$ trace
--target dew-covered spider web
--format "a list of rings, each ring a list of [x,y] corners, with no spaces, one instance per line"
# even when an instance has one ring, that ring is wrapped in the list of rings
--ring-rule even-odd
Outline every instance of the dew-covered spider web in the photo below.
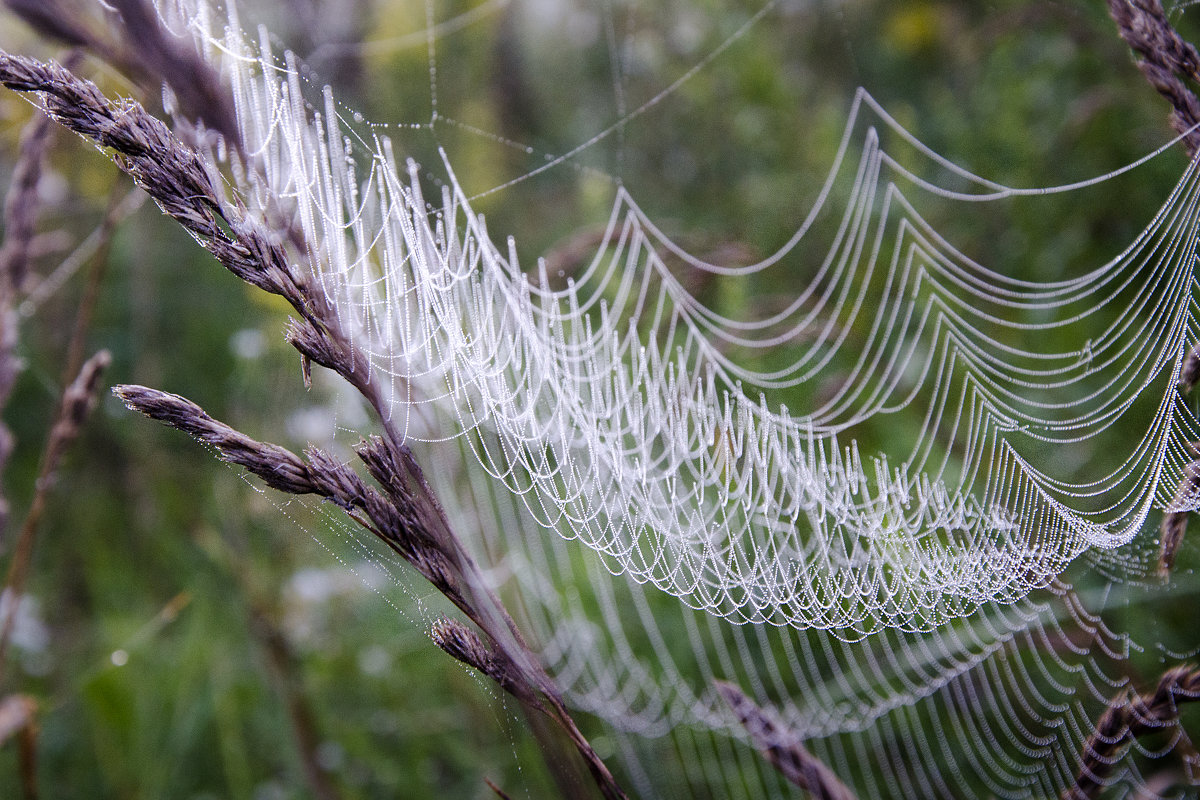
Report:
[[[862,797],[1053,797],[1073,783],[1097,717],[1120,690],[1150,691],[1160,671],[1197,655],[1200,639],[1186,612],[1197,596],[1187,543],[1163,576],[1158,528],[1164,512],[1200,508],[1196,491],[1182,491],[1200,428],[1183,372],[1200,330],[1195,288],[1200,176],[1193,162],[1160,188],[1157,208],[1112,210],[1081,229],[1127,232],[1103,257],[1070,234],[1028,242],[1040,219],[1090,220],[1098,196],[1127,193],[1181,160],[1165,132],[1135,160],[1053,181],[1012,184],[938,154],[867,90],[847,91],[839,123],[816,117],[790,135],[827,134],[822,171],[764,187],[735,183],[715,202],[773,204],[790,219],[788,235],[764,248],[688,245],[688,225],[640,174],[675,176],[718,170],[652,144],[692,93],[721,92],[731,60],[759,58],[768,33],[810,13],[848,43],[851,9],[768,2],[729,13],[697,6],[664,17],[631,3],[411,5],[408,20],[363,41],[357,55],[406,53],[414,68],[402,120],[374,124],[325,84],[314,63],[339,55],[336,44],[314,43],[307,59],[294,55],[264,27],[248,33],[240,11],[177,0],[163,8],[173,28],[190,30],[231,83],[245,150],[235,188],[253,212],[301,233],[307,265],[388,388],[391,419],[424,454],[430,476],[455,525],[518,613],[572,706],[602,718],[618,773],[644,796],[777,796],[790,788],[756,752],[712,681],[735,683]],[[580,106],[559,138],[516,139],[516,123],[446,101],[470,81],[504,82],[525,27],[543,25],[543,39],[607,69],[608,106]],[[1113,797],[1195,794],[1194,750],[1173,717],[1152,737],[1114,746],[1104,783]],[[476,26],[494,32],[492,72],[471,65],[460,37]],[[653,68],[655,33],[685,66]],[[771,133],[748,106],[722,112],[763,135]],[[578,193],[559,202],[531,197],[561,191],[563,174]],[[1135,631],[1124,627],[1130,605],[1149,609]],[[533,231],[550,227],[531,248],[509,230]],[[527,107],[521,87],[507,87],[513,110]],[[959,245],[973,225],[990,233]]]

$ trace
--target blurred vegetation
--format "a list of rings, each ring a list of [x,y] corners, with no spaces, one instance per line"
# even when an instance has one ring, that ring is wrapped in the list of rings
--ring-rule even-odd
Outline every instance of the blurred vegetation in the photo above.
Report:
[[[437,3],[439,22],[485,7],[472,21],[437,38],[438,119],[433,122],[422,0],[262,2],[243,17],[268,23],[279,48],[293,47],[337,94],[422,163],[437,163],[440,145],[494,232],[515,234],[523,258],[569,246],[574,231],[605,221],[618,184],[687,249],[700,254],[733,247],[747,260],[772,252],[789,238],[827,176],[857,86],[865,86],[899,121],[936,151],[990,179],[1016,186],[1057,185],[1105,173],[1140,157],[1168,140],[1167,108],[1141,77],[1100,3],[1073,4],[1010,0],[968,4],[924,1],[782,2],[710,63],[703,61],[760,8],[758,3],[611,3],[623,56],[618,93],[602,15],[586,2]],[[320,762],[341,797],[489,797],[485,776],[516,796],[555,794],[524,720],[490,688],[431,646],[413,604],[438,602],[404,573],[355,576],[356,552],[334,520],[311,507],[265,495],[182,436],[136,418],[106,396],[61,469],[34,556],[27,625],[11,653],[3,688],[37,698],[39,781],[45,798],[297,798],[310,796],[285,699],[293,691],[309,706]],[[223,271],[148,203],[120,225],[112,242],[89,346],[114,353],[107,382],[139,382],[184,394],[249,434],[298,449],[355,414],[328,386],[302,391],[296,356],[282,340],[283,311]],[[1055,279],[1114,256],[1146,224],[1181,172],[1183,153],[1169,152],[1128,177],[1085,194],[960,217],[950,208],[933,221],[966,253],[1023,279]],[[38,461],[62,386],[61,365],[85,280],[78,275],[21,323],[23,374],[3,416],[18,442],[3,483],[15,513],[5,549],[32,497]],[[42,230],[57,237],[35,267],[40,276],[52,271],[130,184],[101,154],[59,131],[44,181]],[[1124,628],[1154,624],[1179,651],[1197,645],[1188,611],[1135,601],[1117,612]],[[7,186],[29,105],[8,92],[0,95],[0,186]],[[54,53],[12,17],[0,17],[0,46],[17,53]],[[712,305],[753,303],[795,287],[761,284],[736,297],[717,282],[703,298]],[[562,166],[519,180],[647,103],[646,108]],[[93,60],[80,68],[113,96],[134,91],[122,78]],[[16,753],[0,750],[0,797],[20,796]],[[269,632],[282,633],[288,651],[282,672],[269,651]],[[704,66],[661,101],[656,95],[698,63]],[[1174,15],[1184,35],[1199,31],[1196,13]]]

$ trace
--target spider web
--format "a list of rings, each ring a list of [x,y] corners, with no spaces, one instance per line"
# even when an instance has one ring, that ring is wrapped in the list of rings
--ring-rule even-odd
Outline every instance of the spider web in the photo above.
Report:
[[[423,33],[378,40],[381,48],[423,44],[426,121],[370,125],[264,33],[248,39],[236,17],[182,1],[172,10],[230,76],[248,154],[254,165],[239,190],[265,216],[286,215],[312,246],[309,266],[373,363],[392,383],[391,411],[413,442],[426,442],[442,502],[506,591],[517,591],[543,658],[575,706],[607,720],[627,779],[645,795],[776,796],[788,786],[747,747],[741,724],[712,687],[716,678],[738,684],[862,796],[1053,796],[1072,783],[1097,714],[1120,689],[1135,685],[1132,659],[1174,664],[1199,648],[1168,625],[1134,635],[1108,622],[1110,609],[1136,602],[1166,609],[1195,592],[1189,570],[1156,578],[1160,513],[1200,507],[1196,494],[1177,491],[1193,458],[1198,421],[1177,386],[1197,330],[1195,288],[1197,169],[1190,164],[1140,231],[1111,259],[1034,281],[962,253],[931,219],[987,218],[1061,202],[1086,216],[1092,192],[1137,178],[1147,159],[1099,177],[1050,187],[1014,188],[974,174],[926,147],[865,91],[855,93],[827,173],[793,223],[795,233],[763,259],[695,257],[644,210],[632,178],[632,130],[733,54],[748,33],[791,11],[778,2],[756,6],[656,92],[629,92],[632,7],[600,6],[596,39],[609,57],[614,113],[565,148],[543,151],[449,114],[442,99],[457,32],[505,9],[489,2],[457,15],[423,5]],[[562,171],[612,200],[569,268],[557,254],[531,260],[476,209],[521,206],[526,188]],[[1114,794],[1186,792],[1194,775],[1154,763],[1187,739],[1173,723],[1150,745],[1135,743],[1106,781]],[[455,154],[460,135],[522,157],[516,176],[472,176]],[[758,294],[767,282],[795,287],[788,297],[766,304]],[[407,161],[393,139],[420,156]]]

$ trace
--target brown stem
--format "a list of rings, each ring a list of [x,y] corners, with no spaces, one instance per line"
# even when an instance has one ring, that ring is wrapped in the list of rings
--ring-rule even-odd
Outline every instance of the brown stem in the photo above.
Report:
[[[1166,576],[1174,566],[1176,555],[1186,532],[1190,512],[1186,510],[1177,510],[1166,513],[1160,527],[1160,542],[1159,571],[1160,575]],[[1185,466],[1184,474],[1176,491],[1172,506],[1176,508],[1184,508],[1193,505],[1200,494],[1200,461],[1194,461]]]
[[[224,266],[242,279],[288,301],[299,315],[288,336],[304,358],[332,369],[354,386],[374,407],[386,436],[358,449],[368,468],[387,492],[386,498],[363,484],[354,472],[319,451],[310,450],[308,463],[281,448],[257,442],[209,418],[202,410],[183,399],[130,386],[121,396],[133,407],[136,395],[164,412],[163,420],[219,446],[225,458],[253,470],[264,455],[284,471],[255,472],[275,488],[295,493],[317,493],[342,506],[410,563],[484,631],[497,655],[529,692],[547,699],[553,719],[564,728],[607,799],[625,795],[571,718],[555,686],[524,641],[514,623],[447,522],[441,506],[387,412],[377,371],[342,329],[338,314],[308,278],[293,269],[277,236],[217,193],[213,166],[136,103],[129,101],[114,106],[95,86],[59,66],[0,52],[0,82],[16,91],[36,92],[48,115],[114,154],[119,165]]]
[[[1170,102],[1172,109],[1170,120],[1173,129],[1182,136],[1182,143],[1190,159],[1200,148],[1200,104],[1187,83],[1200,81],[1200,52],[1190,43],[1183,39],[1169,22],[1160,0],[1108,0],[1109,11],[1123,39],[1140,58],[1136,63],[1149,83]],[[1181,510],[1165,514],[1160,530],[1159,574],[1166,576],[1173,567],[1176,554],[1187,528],[1189,512]],[[1190,393],[1200,378],[1200,341],[1193,346],[1184,359],[1177,387],[1180,394]],[[1199,488],[1200,461],[1194,461],[1187,466],[1176,493],[1176,507],[1189,498],[1194,499]]]
[[[1178,34],[1168,20],[1160,0],[1108,0],[1110,14],[1116,23],[1121,36],[1141,59],[1136,63],[1149,83],[1170,102],[1172,109],[1170,120],[1172,127],[1183,137],[1182,141],[1189,157],[1194,156],[1200,146],[1200,104],[1185,81],[1197,81],[1200,56],[1195,48]]]
[[[110,195],[108,207],[98,232],[99,238],[96,251],[92,254],[84,291],[81,297],[66,355],[62,381],[66,382],[82,368],[88,335],[97,302],[99,298],[113,235],[121,218],[124,196],[115,186]]]
[[[0,699],[0,746],[2,746],[11,738],[32,722],[37,709],[37,703],[31,696],[20,694],[12,694]]]
[[[263,608],[251,602],[250,623],[253,634],[262,646],[276,684],[283,699],[306,781],[315,798],[319,800],[337,800],[340,795],[326,773],[320,766],[317,756],[320,741],[313,712],[296,673],[295,657],[282,632]]]
[[[223,460],[241,466],[264,480],[271,487],[291,494],[315,494],[337,505],[411,565],[451,601],[485,633],[482,638],[464,624],[444,619],[434,626],[433,638],[442,649],[488,676],[527,707],[541,713],[561,727],[583,760],[603,796],[612,800],[626,797],[616,780],[579,729],[553,683],[531,653],[496,620],[511,621],[501,606],[480,608],[480,597],[491,603],[494,595],[475,591],[483,583],[470,570],[477,569],[448,530],[443,516],[432,515],[427,487],[413,481],[415,464],[404,468],[387,459],[393,454],[385,441],[377,438],[359,445],[358,451],[369,471],[389,491],[387,496],[367,485],[353,470],[318,448],[309,447],[303,458],[276,444],[257,441],[216,420],[186,398],[146,387],[122,385],[113,389],[128,407],[187,433],[214,448]]]
[[[20,371],[20,360],[17,355],[18,327],[17,300],[25,282],[41,204],[38,191],[45,153],[50,143],[53,130],[52,119],[40,112],[36,112],[23,132],[19,154],[3,209],[5,235],[0,251],[0,407],[6,405]],[[0,422],[0,474],[6,464],[14,444],[10,430]],[[7,529],[9,506],[6,498],[0,493],[0,535]]]
[[[1125,691],[1113,697],[1097,721],[1093,732],[1084,744],[1079,770],[1075,782],[1061,794],[1062,800],[1093,800],[1106,788],[1106,779],[1111,773],[1125,745],[1137,737],[1160,730],[1176,723],[1179,713],[1178,704],[1200,700],[1200,669],[1184,666],[1168,669],[1162,675],[1153,693],[1136,695],[1131,700]]]
[[[0,747],[10,738],[17,737],[19,769],[23,797],[27,800],[34,800],[38,794],[37,789],[36,772],[37,702],[28,695],[15,694],[6,696],[0,702]]]
[[[73,442],[93,405],[101,374],[111,361],[108,351],[100,351],[86,362],[73,382],[64,390],[55,422],[48,437],[35,487],[35,493],[17,540],[15,551],[6,578],[3,591],[10,599],[0,625],[0,675],[3,675],[5,655],[22,595],[32,557],[35,534],[46,505],[59,463],[68,446]]]
[[[38,786],[36,777],[37,769],[37,746],[38,724],[35,717],[18,732],[18,755],[22,789],[24,800],[35,800],[39,797]]]
[[[498,787],[498,785],[488,778],[483,779],[488,788],[501,800],[512,800],[508,794]]]
[[[301,663],[278,622],[278,614],[272,605],[256,587],[252,573],[221,536],[214,534],[201,536],[202,549],[216,566],[231,577],[240,592],[246,612],[249,631],[264,655],[273,685],[283,703],[301,769],[311,794],[319,800],[337,800],[342,794],[330,776],[320,767],[318,752],[321,736],[312,705],[305,690]]]
[[[217,131],[232,145],[238,146],[239,138],[231,94],[222,84],[220,77],[185,38],[174,35],[164,29],[154,8],[147,0],[111,0],[100,14],[94,4],[68,0],[0,0],[8,9],[41,35],[72,47],[86,50],[134,82],[150,96],[158,95],[165,85],[173,93],[182,115],[190,121],[198,120],[210,129]]]
[[[820,800],[856,800],[854,793],[822,762],[810,753],[796,736],[784,728],[736,686],[724,681],[714,681],[715,688],[732,709],[756,746],[770,763],[791,783],[807,791]]]

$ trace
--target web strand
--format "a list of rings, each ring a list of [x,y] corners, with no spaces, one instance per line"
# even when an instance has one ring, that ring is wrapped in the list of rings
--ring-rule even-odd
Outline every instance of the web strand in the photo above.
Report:
[[[857,777],[867,796],[959,796],[965,786],[1003,797],[1051,795],[1072,781],[1096,709],[1129,683],[1119,667],[1139,645],[1098,613],[1059,577],[1080,559],[1122,592],[1137,586],[1156,561],[1151,529],[1160,511],[1197,509],[1200,498],[1176,496],[1200,423],[1177,389],[1183,359],[1200,333],[1195,297],[1200,170],[1191,163],[1144,229],[1113,259],[1047,282],[1016,279],[961,252],[920,211],[931,201],[971,208],[1076,195],[1123,177],[1171,144],[1122,170],[1057,187],[1013,188],[967,171],[922,144],[864,91],[858,92],[827,178],[787,243],[749,266],[709,263],[670,239],[622,184],[592,256],[562,281],[542,259],[521,264],[516,243],[490,232],[474,204],[575,159],[667,100],[775,9],[771,2],[649,100],[635,106],[624,96],[613,7],[604,15],[618,120],[545,163],[482,192],[465,192],[446,153],[440,166],[401,162],[377,126],[361,135],[326,88],[314,108],[293,57],[278,58],[264,37],[252,49],[234,24],[218,38],[188,13],[208,52],[224,54],[253,176],[240,190],[256,213],[293,219],[311,245],[307,265],[372,365],[390,383],[392,423],[437,451],[451,516],[476,535],[524,598],[544,659],[574,705],[602,716],[619,732],[631,774],[653,782],[639,742],[669,735],[719,782],[748,779],[765,795],[779,791],[778,776],[746,761],[739,723],[711,686],[729,680],[775,708],[782,723],[838,774]],[[674,264],[736,282],[795,273],[798,260],[816,265],[781,307],[730,313],[689,290]],[[437,13],[427,0],[425,25],[433,128],[438,119]],[[1114,783],[1145,783],[1133,762]]]

